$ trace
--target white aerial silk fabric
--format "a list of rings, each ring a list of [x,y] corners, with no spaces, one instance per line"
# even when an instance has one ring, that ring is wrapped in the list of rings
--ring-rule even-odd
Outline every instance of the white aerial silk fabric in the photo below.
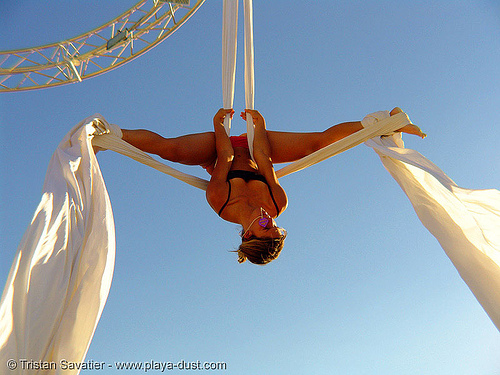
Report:
[[[373,138],[365,143],[376,151],[385,167],[407,195],[423,225],[434,235],[463,279],[498,329],[500,330],[500,191],[495,189],[481,190],[472,190],[459,187],[441,170],[418,152],[405,148],[400,133],[389,137]],[[364,126],[376,125],[377,121],[386,117],[387,113],[380,112],[366,118],[363,122]]]
[[[235,80],[237,48],[238,8],[239,0],[224,0],[223,5],[223,21],[222,44],[222,83],[223,107],[228,109],[233,108]],[[252,0],[243,0],[244,6],[244,13],[245,73],[245,103],[247,109],[255,109],[254,96],[254,55],[253,32],[253,7]],[[251,156],[253,157],[254,124],[251,115],[247,113],[247,137]],[[224,126],[227,134],[230,135],[231,121],[228,115],[224,121]]]
[[[255,97],[254,93],[255,89],[254,74],[254,55],[253,32],[253,7],[252,0],[244,0],[244,12],[245,20],[244,24],[245,30],[244,40],[245,44],[245,101],[247,109],[255,109]],[[254,159],[253,147],[254,135],[254,123],[251,115],[247,114],[246,118],[247,126],[247,138],[249,146],[250,156]]]
[[[17,250],[3,293],[0,306],[0,355],[1,373],[16,374],[62,374],[69,375],[78,374],[78,370],[63,370],[60,365],[61,360],[78,363],[83,362],[106,301],[111,284],[115,255],[115,232],[111,205],[91,143],[92,135],[95,131],[94,116],[81,122],[66,135],[52,156],[47,172],[40,203],[29,226],[26,231]],[[55,362],[57,369],[48,371],[24,369],[19,361],[16,371],[7,370],[6,364],[9,359]]]
[[[238,17],[238,0],[223,0],[223,7],[222,41],[222,84],[223,106],[225,109],[233,108],[237,51],[237,39]],[[227,115],[224,121],[224,126],[229,137],[231,125],[231,118]]]

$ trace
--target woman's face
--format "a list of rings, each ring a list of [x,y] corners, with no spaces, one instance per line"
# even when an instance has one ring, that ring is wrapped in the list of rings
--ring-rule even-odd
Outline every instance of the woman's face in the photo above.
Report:
[[[273,218],[263,209],[261,209],[261,214],[259,218],[252,223],[245,233],[244,238],[256,237],[261,238],[280,238],[285,232],[284,228],[279,228]]]

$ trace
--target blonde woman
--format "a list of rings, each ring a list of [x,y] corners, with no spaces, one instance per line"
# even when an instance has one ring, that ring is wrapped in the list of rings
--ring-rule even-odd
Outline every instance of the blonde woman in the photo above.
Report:
[[[246,136],[228,137],[223,126],[224,118],[234,114],[233,109],[221,109],[213,116],[214,132],[192,134],[174,138],[166,138],[147,130],[123,130],[123,139],[133,145],[146,152],[155,154],[167,160],[188,165],[201,165],[211,176],[206,193],[207,202],[222,219],[242,225],[242,242],[237,251],[240,264],[247,260],[255,264],[266,264],[279,257],[287,232],[276,224],[275,220],[287,207],[288,202],[287,197],[276,176],[273,163],[285,163],[294,161],[362,129],[361,122],[346,122],[333,126],[322,132],[297,133],[268,131],[263,117],[258,111],[247,109],[240,115],[245,120],[247,112],[252,116],[255,126],[255,132],[253,145],[255,162],[251,157]],[[398,131],[425,137],[417,126],[410,124]],[[391,110],[391,115],[401,112],[399,108]]]

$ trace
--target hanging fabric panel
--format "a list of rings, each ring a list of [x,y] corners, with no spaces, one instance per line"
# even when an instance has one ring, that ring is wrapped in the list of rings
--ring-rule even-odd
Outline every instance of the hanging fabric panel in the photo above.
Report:
[[[376,138],[370,140],[365,143],[376,151],[385,167],[407,195],[422,223],[438,241],[463,279],[498,329],[500,330],[500,191],[494,189],[482,190],[472,190],[459,187],[442,171],[435,165],[416,151],[404,148],[402,137],[398,134],[390,137]]]
[[[252,0],[244,0],[245,30],[244,40],[245,44],[245,98],[246,108],[251,109],[255,109],[254,96],[255,87],[254,78],[254,55],[253,32],[253,9]],[[254,126],[252,116],[248,113],[246,117],[247,125],[247,136],[251,158],[254,159],[253,149],[254,133]]]
[[[223,107],[227,109],[233,108],[236,66],[237,46],[238,11],[238,0],[223,0],[223,10],[222,43],[222,83]],[[231,125],[231,120],[228,115],[224,120],[224,126],[229,137]]]
[[[238,6],[238,0],[224,0],[223,5],[223,26],[222,49],[222,75],[223,107],[227,109],[233,108],[237,51]],[[247,109],[254,109],[254,57],[253,34],[253,9],[252,0],[244,0],[244,14],[245,18],[244,22],[245,62],[245,104]],[[253,150],[254,128],[253,121],[251,115],[247,113],[247,137],[251,156],[253,160]],[[224,121],[224,126],[227,134],[230,135],[231,119],[226,117]]]
[[[63,359],[72,362],[79,363],[83,361],[106,301],[112,280],[115,255],[115,237],[114,224],[110,201],[104,183],[91,143],[92,135],[95,131],[92,117],[83,121],[69,132],[59,145],[50,162],[43,189],[42,198],[33,218],[20,243],[4,289],[0,306],[0,362],[4,369],[9,359],[48,362],[55,362],[56,370],[25,370],[19,362],[16,370],[8,371],[9,374],[78,374],[77,370],[62,370],[59,361]]]

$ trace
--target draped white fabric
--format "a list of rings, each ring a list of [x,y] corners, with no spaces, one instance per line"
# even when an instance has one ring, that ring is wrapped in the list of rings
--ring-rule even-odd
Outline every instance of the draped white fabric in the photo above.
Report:
[[[3,293],[0,308],[0,362],[4,368],[9,359],[24,359],[56,363],[57,369],[48,371],[23,369],[21,364],[8,374],[76,374],[80,371],[61,368],[59,361],[80,362],[84,359],[108,295],[114,267],[115,247],[114,223],[110,202],[98,164],[91,145],[91,137],[95,130],[92,117],[83,121],[71,130],[61,142],[50,161],[39,206],[19,246]]]
[[[389,137],[373,138],[365,143],[376,151],[385,167],[407,195],[423,225],[435,236],[463,279],[498,329],[500,330],[500,191],[494,189],[484,190],[472,190],[459,187],[442,171],[435,165],[416,151],[405,148],[400,134]],[[370,122],[374,124],[377,120],[372,117]]]
[[[244,0],[245,30],[245,36],[244,40],[245,44],[245,98],[246,108],[251,109],[255,109],[254,96],[255,87],[254,70],[254,55],[253,32],[253,7],[252,0]],[[250,154],[253,160],[254,156],[253,152],[254,130],[254,126],[252,116],[248,113],[246,117],[247,127],[247,136]]]
[[[236,65],[237,51],[238,6],[239,0],[224,0],[223,5],[223,21],[222,44],[222,81],[223,103],[223,108],[233,108]],[[253,33],[253,7],[252,0],[243,0],[244,6],[244,19],[245,69],[245,104],[247,109],[254,109],[254,56]],[[253,150],[254,128],[253,121],[249,113],[247,115],[247,135],[250,152],[253,159]],[[230,117],[226,117],[224,121],[224,126],[227,134],[230,135],[231,121]]]
[[[223,106],[225,109],[233,108],[236,66],[237,46],[238,11],[238,0],[224,0],[223,5],[222,42],[222,84]],[[227,134],[230,135],[231,119],[227,115],[224,121],[224,126]]]

